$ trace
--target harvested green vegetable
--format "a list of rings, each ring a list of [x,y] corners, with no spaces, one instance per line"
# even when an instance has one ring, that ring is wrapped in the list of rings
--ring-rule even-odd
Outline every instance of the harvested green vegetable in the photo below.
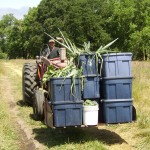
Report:
[[[96,101],[87,99],[83,104],[85,106],[97,106],[98,104]]]
[[[63,34],[60,30],[59,28],[59,30],[61,35],[62,35],[64,42],[65,43],[62,43],[54,38],[50,35],[46,33],[45,34],[52,38],[54,40],[61,45],[67,49],[66,53],[67,52],[68,59],[69,57],[73,62],[76,58],[77,59],[79,60],[79,56],[84,53],[85,54],[93,54],[93,53],[90,49],[90,42],[87,43],[85,42],[84,41],[83,48],[79,48],[75,46],[75,44],[70,41],[71,40],[65,38]],[[103,63],[102,54],[106,54],[114,52],[115,52],[117,51],[112,51],[107,49],[119,38],[116,39],[105,46],[100,46],[94,53],[94,57],[92,58],[96,57],[97,73],[98,71],[98,59],[102,60],[101,61],[100,70],[100,74],[101,76],[102,65]]]
[[[68,77],[73,77],[71,78],[80,77],[82,76],[82,69],[77,68],[73,63],[70,63],[64,68],[57,69],[53,66],[48,66],[47,70],[44,75],[43,78],[43,79],[44,84],[49,78],[56,77],[63,77],[64,79]]]

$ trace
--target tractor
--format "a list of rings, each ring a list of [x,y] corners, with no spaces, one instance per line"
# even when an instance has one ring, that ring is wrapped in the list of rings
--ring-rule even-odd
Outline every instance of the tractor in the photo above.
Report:
[[[49,59],[47,57],[43,56],[37,56],[36,59],[36,63],[25,63],[23,67],[22,74],[22,84],[23,100],[25,103],[33,107],[33,118],[38,121],[43,121],[44,119],[45,124],[49,126],[50,127],[55,127],[54,118],[58,119],[57,117],[58,113],[55,113],[54,115],[54,109],[52,103],[51,105],[50,96],[51,92],[48,92],[51,90],[49,85],[48,81],[45,83],[43,83],[43,77],[48,68],[48,66],[52,66],[56,68],[56,70],[64,68],[69,64],[69,60],[66,59],[66,49],[63,47],[61,47],[60,50],[60,57]],[[81,125],[81,118],[78,124],[74,123],[73,124],[74,126],[79,125]],[[55,125],[59,127],[66,126],[66,123],[65,125],[61,125],[61,123],[56,123],[60,125]],[[56,38],[59,39],[62,43],[62,38]],[[65,108],[66,110],[66,105],[69,103],[66,103]],[[80,107],[80,112],[82,111]]]
[[[132,80],[131,67],[132,53],[118,53],[102,54],[103,64],[99,63],[96,59],[95,54],[91,53],[80,54],[79,64],[74,64],[80,67],[82,71],[82,80],[78,78],[73,79],[64,77],[60,78],[56,77],[49,78],[44,83],[43,79],[49,67],[52,66],[57,70],[55,71],[65,68],[71,64],[69,59],[66,58],[66,48],[62,47],[60,49],[60,56],[55,58],[48,59],[47,57],[43,56],[36,56],[36,63],[25,63],[23,67],[22,79],[22,83],[23,97],[24,102],[33,107],[33,115],[35,120],[43,121],[49,127],[55,128],[64,127],[75,127],[79,126],[81,127],[94,126],[98,124],[98,120],[107,124],[112,123],[124,123],[131,122],[136,119],[136,111],[133,105],[132,92]],[[96,98],[98,107],[89,107],[83,106],[84,102],[87,102],[90,98],[92,103]],[[102,64],[102,78],[97,68],[97,66]],[[57,38],[62,41],[62,38]]]

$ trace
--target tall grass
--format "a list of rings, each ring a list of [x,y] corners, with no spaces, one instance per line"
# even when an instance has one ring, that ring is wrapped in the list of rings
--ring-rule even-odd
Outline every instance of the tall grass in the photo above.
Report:
[[[145,149],[150,149],[150,62],[141,62],[135,61],[137,62],[133,62],[133,74],[134,78],[133,83],[133,92],[134,102],[137,112],[137,125],[139,129],[139,131],[136,136],[138,137],[142,137],[141,143],[139,143],[140,148]]]

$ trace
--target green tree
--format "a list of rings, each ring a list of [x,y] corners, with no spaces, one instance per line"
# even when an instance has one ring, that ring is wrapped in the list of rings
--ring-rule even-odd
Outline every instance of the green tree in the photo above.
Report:
[[[35,58],[36,55],[39,55],[41,49],[43,45],[43,30],[42,25],[38,22],[36,21],[37,17],[37,8],[34,8],[30,9],[28,13],[25,17],[23,21],[22,28],[23,28],[22,31],[23,50],[23,57],[26,58]]]
[[[20,39],[21,39],[20,35],[21,31],[21,20],[17,20],[12,14],[7,14],[9,15],[4,15],[1,21],[0,22],[0,48],[3,53],[7,53],[9,58],[15,58],[20,57],[22,56],[21,49],[22,51],[21,43]]]
[[[134,59],[139,59],[146,60],[150,59],[150,48],[149,50],[150,44],[150,15],[149,17],[150,11],[150,1],[148,0],[143,0],[145,1],[139,0],[141,1],[134,1],[135,3],[135,10],[133,22],[131,27],[132,31],[132,33],[130,35],[130,41],[129,39],[130,48],[132,51],[134,55]]]
[[[10,31],[11,31],[11,27],[13,27],[16,20],[16,18],[11,14],[7,14],[9,15],[4,15],[2,19],[1,21],[0,19],[0,50],[4,53],[8,53],[8,46],[7,46],[9,42],[8,40]]]
[[[8,54],[9,58],[21,58],[23,54],[22,52],[23,50],[22,43],[23,45],[21,38],[22,40],[21,32],[22,34],[22,21],[20,20],[15,20],[14,24],[15,25],[11,26],[10,31],[8,35],[8,44],[7,42]]]
[[[119,38],[119,39],[113,46],[123,52],[132,51],[134,59],[141,59],[145,60],[150,59],[150,54],[149,50],[150,42],[149,44],[150,34],[149,36],[150,28],[150,0],[121,0],[105,0],[107,1],[99,0],[65,0],[61,1],[51,0],[42,0],[37,8],[30,8],[29,12],[25,16],[23,20],[18,20],[11,14],[5,15],[0,22],[0,51],[4,53],[8,53],[9,57],[12,58],[22,57],[25,58],[35,58],[35,56],[39,54],[43,47],[48,41],[50,37],[43,33],[45,32],[55,37],[60,35],[58,28],[63,32],[63,34],[78,46],[81,46],[85,42],[91,41],[91,50],[95,50],[101,46],[106,44],[114,39]]]
[[[150,1],[146,0],[142,0],[138,1],[134,0],[124,0],[120,1],[116,0],[111,0],[109,1],[113,2],[112,8],[113,8],[112,14],[107,20],[106,26],[106,30],[110,32],[113,38],[118,37],[119,39],[117,43],[117,46],[119,50],[133,52],[133,55],[134,59],[148,59],[149,55],[149,49],[148,51],[149,41],[149,34],[150,18],[149,13],[150,15]]]
[[[53,0],[49,1],[47,0],[43,0],[39,6],[38,9],[38,18],[37,16],[38,21],[42,24],[45,31],[55,37],[59,35],[58,28],[66,35],[67,32],[69,38],[75,43],[79,46],[85,42],[90,41],[92,44],[92,49],[98,48],[102,44],[106,44],[109,40],[110,42],[111,38],[104,28],[104,20],[103,16],[105,16],[107,12],[104,8],[107,5],[101,0],[69,0],[59,1]],[[44,41],[47,41],[48,39],[46,36]]]
[[[133,0],[124,0],[120,1],[116,0],[112,0],[112,6],[113,10],[111,15],[107,18],[107,22],[106,27],[107,25],[107,31],[110,32],[112,37],[115,38],[119,38],[118,43],[117,41],[117,46],[119,50],[124,51],[130,51],[129,47],[128,46],[128,40],[131,33],[130,24],[131,26],[134,17],[135,7],[134,9],[134,4]]]
[[[135,33],[131,34],[130,39],[130,47],[134,55],[134,59],[147,60],[149,60],[150,58],[150,47],[149,49],[150,45],[150,27],[144,27],[143,30],[134,32]]]

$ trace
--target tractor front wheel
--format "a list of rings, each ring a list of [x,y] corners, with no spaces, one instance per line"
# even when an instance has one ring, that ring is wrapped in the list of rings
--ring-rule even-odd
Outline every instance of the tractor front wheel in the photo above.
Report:
[[[38,121],[43,121],[44,119],[44,102],[45,96],[44,98],[44,93],[43,89],[36,89],[34,92],[33,108],[33,111],[34,119]]]

